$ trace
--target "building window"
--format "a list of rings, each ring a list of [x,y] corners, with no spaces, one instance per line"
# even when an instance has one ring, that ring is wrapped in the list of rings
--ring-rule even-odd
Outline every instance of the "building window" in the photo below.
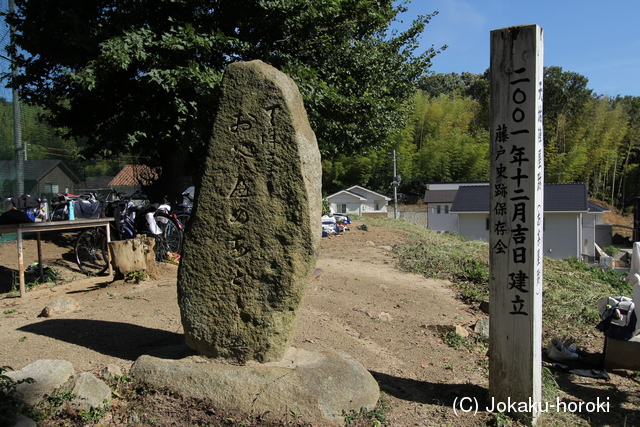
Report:
[[[490,217],[488,217],[486,218],[486,222],[485,224],[486,230],[490,230]]]
[[[338,213],[346,214],[347,213],[347,209],[346,204],[340,204],[342,205],[338,205]]]
[[[437,214],[441,214],[441,205],[437,205]]]
[[[449,205],[446,205],[444,206],[445,210],[445,214],[449,214]]]
[[[49,183],[45,183],[44,186],[44,193],[49,194],[58,194],[59,192],[59,188],[58,184]]]

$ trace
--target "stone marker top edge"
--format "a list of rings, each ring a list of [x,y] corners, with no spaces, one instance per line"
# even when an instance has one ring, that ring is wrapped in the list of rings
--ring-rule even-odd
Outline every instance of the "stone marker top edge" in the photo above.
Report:
[[[521,25],[517,25],[499,28],[497,29],[491,30],[491,32],[501,31],[515,29],[519,29],[532,27],[536,27],[541,28],[538,24],[519,24]]]
[[[313,136],[313,142],[317,143],[317,139],[313,130],[308,120],[308,115],[304,106],[304,101],[298,87],[297,83],[289,76],[275,67],[260,60],[253,60],[244,62],[235,62],[228,65],[225,73],[233,74],[235,69],[242,70],[263,76],[263,79],[272,82],[277,89],[281,91],[282,97],[293,104],[299,104],[302,108],[289,111],[292,119],[296,124],[304,129],[305,135],[309,130]],[[254,79],[255,82],[260,81],[260,79]]]

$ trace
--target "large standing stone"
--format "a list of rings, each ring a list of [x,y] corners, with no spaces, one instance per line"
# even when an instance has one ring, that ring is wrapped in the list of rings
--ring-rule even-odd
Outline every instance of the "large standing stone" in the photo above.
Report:
[[[320,154],[296,85],[289,77],[261,61],[230,64],[222,81],[221,96],[205,169],[185,243],[178,279],[179,303],[187,344],[201,354],[244,363],[249,360],[264,362],[279,360],[288,347],[298,307],[313,270],[321,233],[321,175]]]

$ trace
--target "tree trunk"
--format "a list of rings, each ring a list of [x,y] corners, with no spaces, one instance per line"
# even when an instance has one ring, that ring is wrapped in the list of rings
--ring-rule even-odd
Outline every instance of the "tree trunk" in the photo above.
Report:
[[[119,280],[126,278],[130,273],[137,272],[144,270],[151,275],[155,274],[156,265],[154,249],[155,241],[153,238],[145,236],[139,236],[132,239],[109,242],[111,256],[111,260],[114,272],[114,279]]]

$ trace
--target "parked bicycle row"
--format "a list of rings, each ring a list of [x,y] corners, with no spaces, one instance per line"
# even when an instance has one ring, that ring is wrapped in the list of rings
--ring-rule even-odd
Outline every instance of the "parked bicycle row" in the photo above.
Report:
[[[76,195],[68,194],[60,194],[52,198],[50,204],[45,200],[40,200],[28,195],[6,199],[4,204],[5,212],[2,216],[8,223],[18,223],[22,222],[72,220],[88,218],[114,218],[110,225],[110,240],[123,240],[145,235],[155,238],[155,253],[157,262],[162,262],[169,258],[178,259],[181,251],[184,230],[188,222],[193,204],[193,187],[183,193],[183,205],[174,212],[168,203],[151,203],[144,194],[136,193],[130,196],[123,195],[114,190],[101,197],[94,193]],[[104,228],[93,228],[82,231],[76,239],[74,248],[77,265],[85,274],[103,274],[108,267],[107,235]]]
[[[111,240],[125,240],[140,236],[147,236],[155,238],[155,252],[157,262],[164,262],[168,257],[177,258],[181,250],[183,238],[183,226],[178,220],[175,214],[171,213],[171,206],[167,203],[150,203],[148,199],[139,193],[131,196],[124,196],[114,191],[103,201],[81,198],[70,203],[80,208],[79,212],[86,214],[96,210],[101,211],[101,216],[115,218],[110,224]],[[107,258],[106,231],[101,228],[83,230],[76,240],[75,251],[77,264],[85,273],[96,274],[103,274],[108,267]],[[79,209],[72,207],[74,214]]]

